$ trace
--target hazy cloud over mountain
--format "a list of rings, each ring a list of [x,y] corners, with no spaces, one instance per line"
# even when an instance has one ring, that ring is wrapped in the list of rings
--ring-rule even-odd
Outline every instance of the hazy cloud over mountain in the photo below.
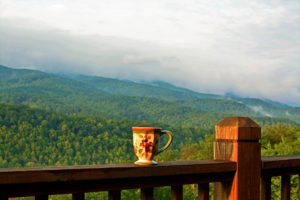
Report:
[[[232,92],[244,96],[267,98],[293,104],[300,106],[300,2],[296,0],[279,1],[214,1],[202,0],[198,1],[160,0],[149,1],[133,0],[118,1],[114,0],[89,1],[77,0],[73,1],[61,0],[48,1],[28,0],[24,1],[14,0],[0,0],[0,64],[16,67],[27,67],[57,72],[68,72],[90,74],[136,80],[162,80],[203,92],[220,93]]]

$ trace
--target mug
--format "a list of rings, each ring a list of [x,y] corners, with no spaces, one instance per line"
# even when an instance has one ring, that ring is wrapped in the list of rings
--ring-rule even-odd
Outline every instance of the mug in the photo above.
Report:
[[[172,143],[173,137],[171,132],[167,130],[162,130],[161,128],[153,127],[132,127],[133,135],[133,142],[134,152],[138,158],[138,161],[135,162],[135,164],[140,165],[153,165],[157,164],[157,162],[153,160],[154,156],[155,156],[167,149],[170,145]],[[169,139],[168,140],[164,147],[160,148],[159,149],[160,143],[160,137],[164,135],[167,135]]]

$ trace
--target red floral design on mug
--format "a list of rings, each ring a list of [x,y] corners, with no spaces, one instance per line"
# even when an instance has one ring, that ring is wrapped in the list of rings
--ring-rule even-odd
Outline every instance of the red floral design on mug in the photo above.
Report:
[[[149,141],[151,140],[151,136],[149,135],[144,135],[144,137],[141,142],[140,145],[141,148],[142,146],[145,150],[145,153],[152,153],[153,149],[153,142]]]

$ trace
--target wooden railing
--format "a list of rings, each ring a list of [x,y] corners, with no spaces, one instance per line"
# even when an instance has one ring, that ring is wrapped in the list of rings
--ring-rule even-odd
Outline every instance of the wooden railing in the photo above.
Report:
[[[214,160],[190,161],[167,162],[161,163],[155,166],[137,166],[133,164],[121,164],[85,166],[59,167],[11,169],[0,169],[0,200],[6,200],[11,197],[34,196],[38,200],[48,199],[48,195],[55,194],[71,194],[74,200],[84,200],[86,192],[108,191],[108,195],[109,199],[121,199],[121,191],[125,189],[141,188],[141,199],[147,200],[153,198],[153,187],[171,186],[171,199],[178,200],[183,198],[183,185],[188,184],[198,184],[198,200],[209,200],[209,182],[215,182],[214,199],[221,200],[225,199],[238,200],[266,200],[271,199],[271,177],[276,176],[282,176],[282,184],[281,195],[284,200],[290,198],[290,176],[300,174],[300,156],[288,157],[265,157],[261,158],[259,141],[260,137],[260,127],[249,118],[236,117],[234,118],[227,118],[216,125]],[[298,199],[300,199],[300,189],[298,189]]]
[[[262,164],[261,187],[261,200],[267,200],[271,199],[271,178],[275,176],[281,176],[281,199],[286,200],[290,199],[291,183],[291,175],[298,175],[298,199],[300,200],[300,156],[294,156],[290,157],[263,157],[262,160]]]
[[[0,194],[7,197],[12,196],[36,196],[39,200],[42,196],[44,200],[48,194],[56,194],[73,193],[74,199],[83,199],[83,192],[105,191],[109,191],[110,199],[119,199],[121,189],[141,188],[143,199],[151,199],[153,194],[153,187],[172,185],[172,196],[177,198],[182,195],[182,184],[198,183],[205,188],[207,183],[215,181],[229,181],[233,178],[236,168],[236,163],[228,161],[190,161],[186,162],[172,162],[162,163],[156,166],[137,166],[133,164],[106,165],[53,168],[29,169],[4,169],[0,170]],[[206,189],[204,193],[209,192]]]

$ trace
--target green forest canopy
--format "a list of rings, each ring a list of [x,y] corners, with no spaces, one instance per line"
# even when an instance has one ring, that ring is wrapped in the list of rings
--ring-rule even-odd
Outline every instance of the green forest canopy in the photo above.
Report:
[[[224,117],[240,115],[249,116],[262,126],[262,137],[261,141],[262,155],[300,155],[300,109],[277,103],[264,101],[258,99],[240,98],[234,99],[222,96],[196,93],[185,89],[161,83],[157,86],[141,84],[105,78],[77,76],[71,77],[59,76],[31,70],[15,70],[0,66],[0,168],[44,166],[100,164],[113,163],[133,163],[136,159],[132,151],[132,126],[157,126],[173,131],[174,141],[170,148],[156,158],[158,162],[181,160],[212,159],[213,153],[213,141],[214,125]],[[196,193],[194,188],[187,186],[185,190],[185,199],[193,199]],[[155,193],[158,199],[169,199],[167,188]],[[132,199],[138,195],[136,191],[124,192],[125,199]],[[99,195],[105,199],[104,194],[89,194],[90,199],[99,199]],[[278,190],[279,181],[275,180],[275,187],[273,194],[278,196]],[[296,185],[295,178],[291,184]],[[59,198],[69,198],[65,196]]]

